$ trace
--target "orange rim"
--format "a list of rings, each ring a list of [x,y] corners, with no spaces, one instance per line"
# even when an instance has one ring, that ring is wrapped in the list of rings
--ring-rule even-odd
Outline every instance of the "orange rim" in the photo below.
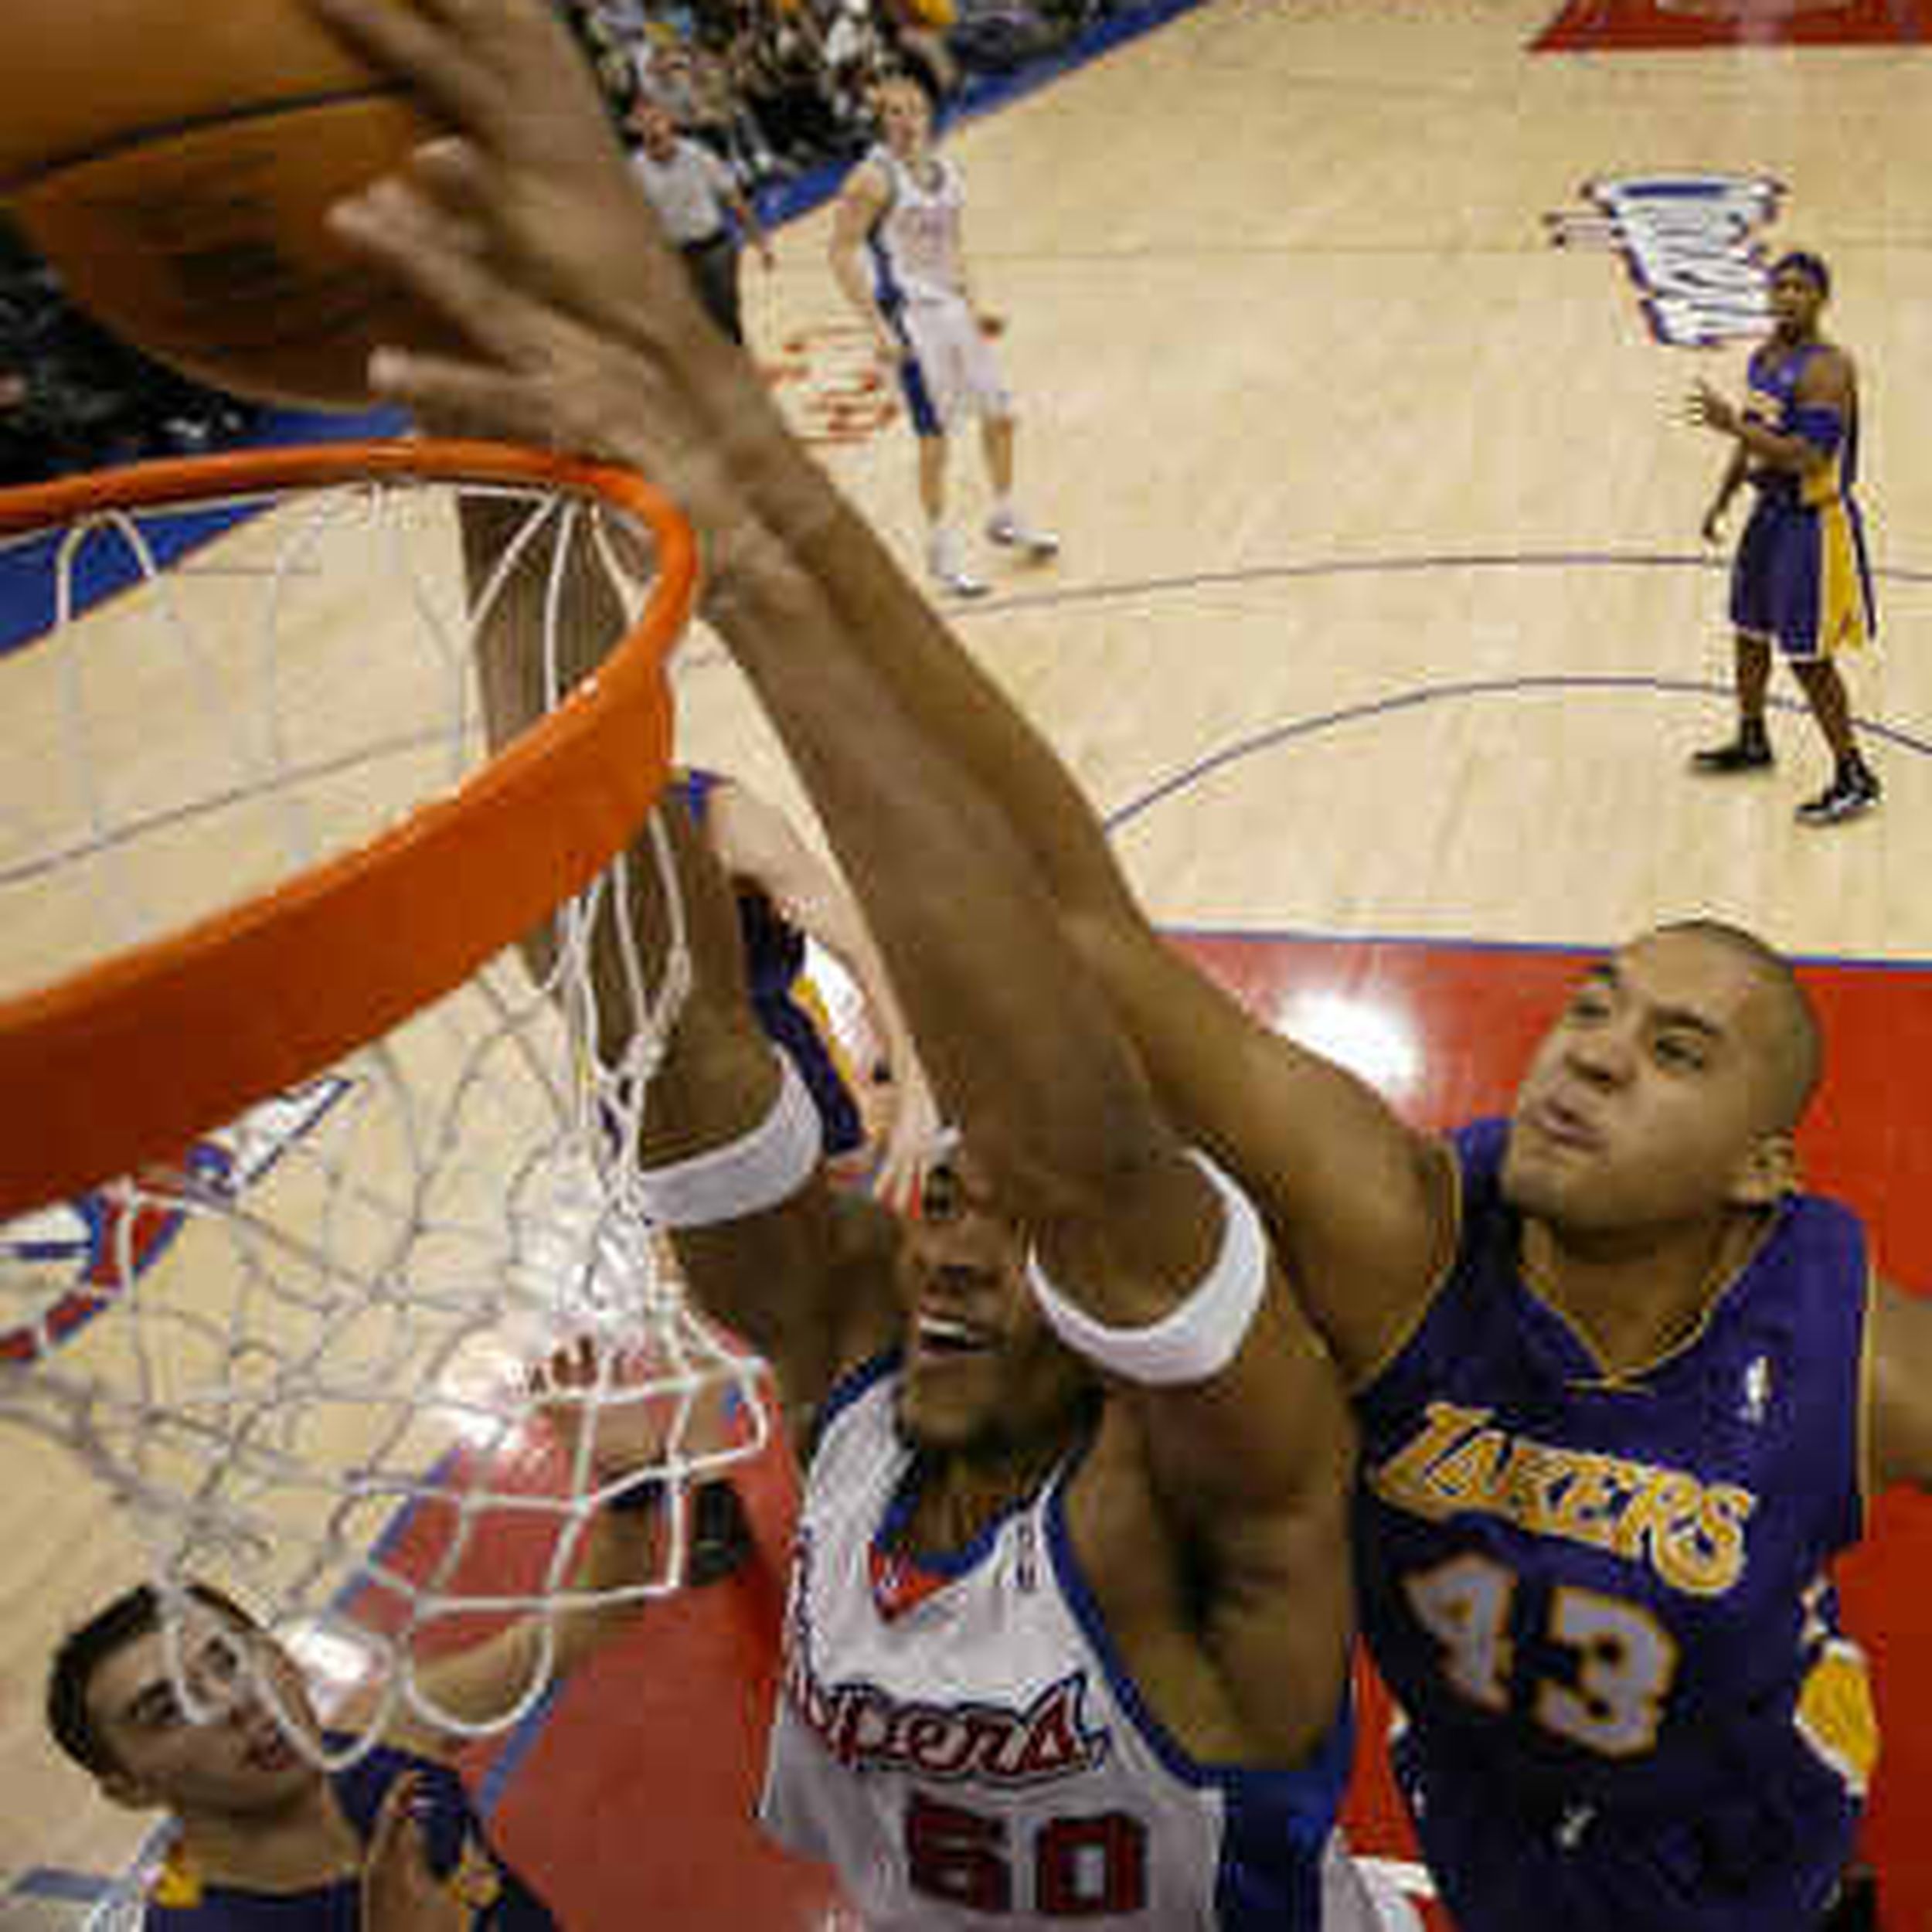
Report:
[[[0,1220],[77,1194],[108,1178],[179,1158],[199,1134],[335,1062],[457,986],[583,886],[633,837],[662,787],[670,759],[672,719],[664,665],[689,616],[696,583],[696,546],[689,524],[669,500],[628,471],[509,446],[428,439],[259,451],[142,465],[0,493],[0,533],[21,533],[105,510],[188,505],[255,492],[380,480],[526,484],[601,498],[638,516],[655,536],[657,578],[638,624],[597,672],[454,790],[368,842],[166,937],[114,954],[61,981],[0,1002]]]

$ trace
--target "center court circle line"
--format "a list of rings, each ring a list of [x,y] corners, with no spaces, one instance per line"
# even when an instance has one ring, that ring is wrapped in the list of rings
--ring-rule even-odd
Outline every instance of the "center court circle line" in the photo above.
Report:
[[[1387,576],[1464,571],[1600,569],[1690,570],[1727,573],[1731,566],[1728,554],[1710,552],[1686,553],[1562,550],[1544,553],[1484,552],[1315,560],[1303,563],[1265,564],[1055,589],[1022,590],[995,595],[969,606],[947,606],[948,621],[978,621],[1014,611],[1291,581],[1359,576]],[[1872,566],[1873,580],[1910,584],[1932,583],[1932,570],[1889,565]]]
[[[1300,739],[1401,712],[1440,703],[1574,691],[1635,692],[1729,699],[1734,694],[1730,684],[1633,675],[1555,673],[1453,682],[1420,687],[1325,713],[1294,718],[1242,737],[1201,757],[1103,815],[1103,825],[1111,836],[1165,801],[1227,767]],[[1860,718],[1858,728],[1905,751],[1932,756],[1932,740],[1880,722]],[[1798,715],[1806,709],[1800,700],[1775,695],[1768,701],[1773,709]]]

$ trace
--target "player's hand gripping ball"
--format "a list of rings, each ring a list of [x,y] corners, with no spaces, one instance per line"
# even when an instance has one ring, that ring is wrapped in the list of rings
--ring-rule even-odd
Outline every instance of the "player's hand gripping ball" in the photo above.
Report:
[[[58,274],[66,294],[117,334],[190,375],[238,395],[323,406],[364,406],[368,350],[379,341],[433,343],[448,333],[334,240],[325,223],[332,202],[400,165],[412,148],[437,132],[399,81],[370,69],[294,0],[0,0],[0,202]]]

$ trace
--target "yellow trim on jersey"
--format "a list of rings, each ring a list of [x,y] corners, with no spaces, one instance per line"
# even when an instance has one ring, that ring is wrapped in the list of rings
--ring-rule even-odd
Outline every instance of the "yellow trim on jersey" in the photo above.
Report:
[[[1843,502],[1834,499],[1819,506],[1820,565],[1818,650],[1828,656],[1838,650],[1861,648],[1869,640],[1866,608],[1850,518]]]
[[[199,1908],[203,1902],[204,1885],[183,1847],[178,1845],[170,1848],[150,1888],[150,1899],[157,1906],[171,1910],[187,1910]]]
[[[808,968],[800,973],[787,989],[790,997],[810,1020],[833,1068],[856,1100],[861,1090],[859,1078],[852,1061],[849,1044],[835,1023],[823,994]]]
[[[1837,1638],[1828,1644],[1804,1679],[1793,1720],[1798,1733],[1816,1754],[1842,1777],[1855,1795],[1864,1796],[1879,1754],[1880,1734],[1866,1658],[1861,1649],[1848,1641]]]
[[[1597,1375],[1573,1382],[1576,1389],[1607,1393],[1640,1391],[1645,1381],[1668,1364],[1697,1348],[1706,1338],[1717,1315],[1781,1225],[1785,1209],[1781,1202],[1768,1209],[1751,1209],[1759,1217],[1744,1255],[1731,1263],[1719,1256],[1707,1277],[1706,1298],[1689,1332],[1663,1346],[1655,1355],[1620,1368],[1607,1367],[1594,1342],[1568,1310],[1533,1276],[1526,1261],[1519,1258],[1518,1274],[1523,1287],[1556,1320],[1598,1370]]]

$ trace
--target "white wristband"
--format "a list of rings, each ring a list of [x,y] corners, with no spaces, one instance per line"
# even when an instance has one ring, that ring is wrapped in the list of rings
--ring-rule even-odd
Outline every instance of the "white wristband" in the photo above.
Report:
[[[1211,1266],[1182,1304],[1153,1325],[1126,1330],[1102,1325],[1073,1304],[1047,1278],[1035,1253],[1029,1249],[1027,1264],[1029,1285],[1043,1318],[1066,1345],[1109,1372],[1144,1385],[1168,1386],[1204,1381],[1224,1369],[1236,1355],[1267,1291],[1270,1253],[1260,1216],[1245,1195],[1213,1162],[1196,1149],[1189,1155],[1212,1181],[1221,1198],[1224,1218],[1220,1247]]]
[[[787,1054],[774,1048],[781,1078],[777,1097],[765,1117],[740,1138],[667,1165],[640,1170],[635,1176],[641,1209],[651,1220],[669,1229],[697,1229],[726,1223],[772,1208],[800,1189],[818,1168],[823,1145],[819,1113]]]

